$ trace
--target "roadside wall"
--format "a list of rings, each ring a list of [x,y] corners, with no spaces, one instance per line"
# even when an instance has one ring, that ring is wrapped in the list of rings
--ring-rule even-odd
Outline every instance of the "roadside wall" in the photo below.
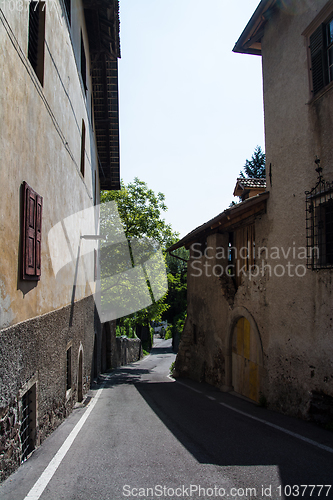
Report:
[[[90,386],[91,374],[91,362],[93,355],[94,323],[94,306],[93,297],[89,297],[69,306],[18,324],[1,331],[0,342],[1,375],[0,380],[0,479],[2,480],[15,470],[20,464],[21,456],[21,442],[20,429],[22,421],[22,395],[32,389],[33,406],[32,423],[34,447],[38,447],[41,443],[63,420],[71,411],[76,401],[84,397]],[[71,375],[70,388],[67,388],[67,349],[71,349]],[[78,366],[82,359],[82,371]]]
[[[116,337],[116,349],[115,353],[113,357],[113,363],[112,367],[114,368],[128,364],[132,363],[139,360],[143,357],[141,341],[140,339],[130,339],[126,337]]]

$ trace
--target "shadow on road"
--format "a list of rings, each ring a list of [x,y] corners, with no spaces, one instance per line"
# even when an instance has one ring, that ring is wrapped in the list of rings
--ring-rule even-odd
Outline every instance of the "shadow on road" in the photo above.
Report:
[[[202,394],[197,394],[178,383],[147,383],[142,381],[135,384],[136,388],[155,413],[180,442],[195,458],[199,462],[205,464],[215,464],[221,466],[278,466],[281,475],[282,485],[332,484],[333,455],[247,417],[222,406],[216,401],[212,401]],[[327,497],[327,488],[321,493],[324,498],[333,498],[333,486]],[[265,419],[265,409],[256,407],[255,411],[261,413],[260,418]],[[233,396],[217,392],[222,398],[226,397],[229,404]],[[309,499],[306,492],[303,497],[300,490],[299,496]],[[254,406],[249,403],[248,411]],[[315,492],[310,498],[316,497]]]

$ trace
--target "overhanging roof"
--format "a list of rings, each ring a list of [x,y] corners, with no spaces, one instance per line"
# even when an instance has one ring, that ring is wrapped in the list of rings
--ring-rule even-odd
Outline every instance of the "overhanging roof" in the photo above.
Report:
[[[100,189],[113,190],[120,189],[119,133],[118,79],[118,58],[120,58],[120,43],[119,32],[120,28],[119,13],[119,0],[83,0],[84,11],[89,43],[93,92],[95,130],[99,162]]]
[[[238,178],[236,184],[233,194],[235,196],[241,196],[244,191],[249,190],[249,191],[254,190],[254,191],[258,190],[265,191],[266,187],[266,179],[264,178]]]
[[[233,52],[248,54],[261,55],[261,39],[263,35],[264,26],[269,18],[271,11],[278,0],[262,0],[258,6],[234,47]]]
[[[212,219],[192,231],[176,243],[171,246],[167,249],[169,253],[181,247],[189,248],[191,244],[199,241],[210,234],[221,232],[230,231],[260,214],[265,212],[266,208],[266,202],[269,196],[269,192],[265,190],[265,192],[248,199],[227,209]]]

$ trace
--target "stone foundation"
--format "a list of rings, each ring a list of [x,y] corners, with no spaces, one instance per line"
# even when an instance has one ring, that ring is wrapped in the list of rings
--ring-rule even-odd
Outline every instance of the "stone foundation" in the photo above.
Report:
[[[32,411],[31,423],[29,427],[29,454],[68,416],[79,397],[79,373],[83,376],[80,384],[81,398],[90,387],[94,337],[94,305],[93,296],[74,303],[74,307],[69,306],[4,329],[0,333],[0,434],[0,481],[4,480],[19,466],[22,460],[21,429],[23,410],[23,399],[29,390],[32,394],[29,400]],[[71,387],[67,387],[67,351],[71,348]],[[82,359],[82,369],[79,371],[79,359]]]

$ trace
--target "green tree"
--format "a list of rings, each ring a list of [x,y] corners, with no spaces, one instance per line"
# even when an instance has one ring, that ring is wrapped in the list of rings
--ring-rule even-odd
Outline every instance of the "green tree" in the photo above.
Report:
[[[171,226],[162,219],[162,212],[166,212],[167,208],[164,202],[165,198],[164,194],[160,193],[155,194],[153,190],[148,188],[147,184],[136,177],[133,182],[126,184],[121,180],[121,189],[118,191],[101,191],[101,203],[114,200],[117,204],[119,214],[125,233],[127,239],[140,238],[147,237],[145,238],[153,239],[162,245],[167,246],[171,242],[174,235]]]
[[[172,256],[174,255],[167,254],[166,258],[168,282],[168,295],[167,299],[169,307],[163,315],[163,319],[168,321],[170,325],[170,330],[172,335],[173,341],[177,338],[179,339],[183,329],[186,317],[187,307],[187,262],[189,259],[189,251],[182,247],[173,252],[179,258]]]
[[[265,166],[266,157],[262,150],[260,146],[256,146],[253,154],[250,160],[247,159],[245,164],[243,168],[240,173],[240,177],[255,178],[265,178],[266,175]]]
[[[166,211],[165,196],[160,192],[155,194],[153,190],[149,189],[146,183],[137,178],[132,182],[126,184],[121,180],[121,189],[117,191],[101,191],[101,204],[112,201],[116,202],[121,224],[121,232],[125,233],[126,238],[130,243],[128,252],[126,242],[122,242],[117,245],[104,246],[104,253],[111,252],[109,260],[104,254],[103,262],[110,262],[110,269],[106,269],[106,274],[114,274],[117,269],[120,276],[116,284],[121,294],[122,287],[127,287],[126,296],[128,298],[128,284],[122,282],[121,273],[124,267],[129,266],[129,262],[138,265],[138,261],[134,257],[135,249],[139,247],[141,264],[153,252],[157,242],[163,249],[171,245],[179,236],[173,232],[171,226],[162,219],[162,212]],[[121,327],[126,325],[127,329],[135,329],[140,338],[143,331],[147,332],[152,321],[160,321],[164,312],[170,307],[167,301],[167,294],[165,296],[144,309],[117,320],[118,330],[122,331]],[[120,223],[116,219],[118,214],[105,212],[101,219],[101,233],[105,233],[119,231]],[[144,347],[149,348],[149,340]],[[153,295],[148,281],[152,299]],[[123,256],[128,255],[127,259]]]

